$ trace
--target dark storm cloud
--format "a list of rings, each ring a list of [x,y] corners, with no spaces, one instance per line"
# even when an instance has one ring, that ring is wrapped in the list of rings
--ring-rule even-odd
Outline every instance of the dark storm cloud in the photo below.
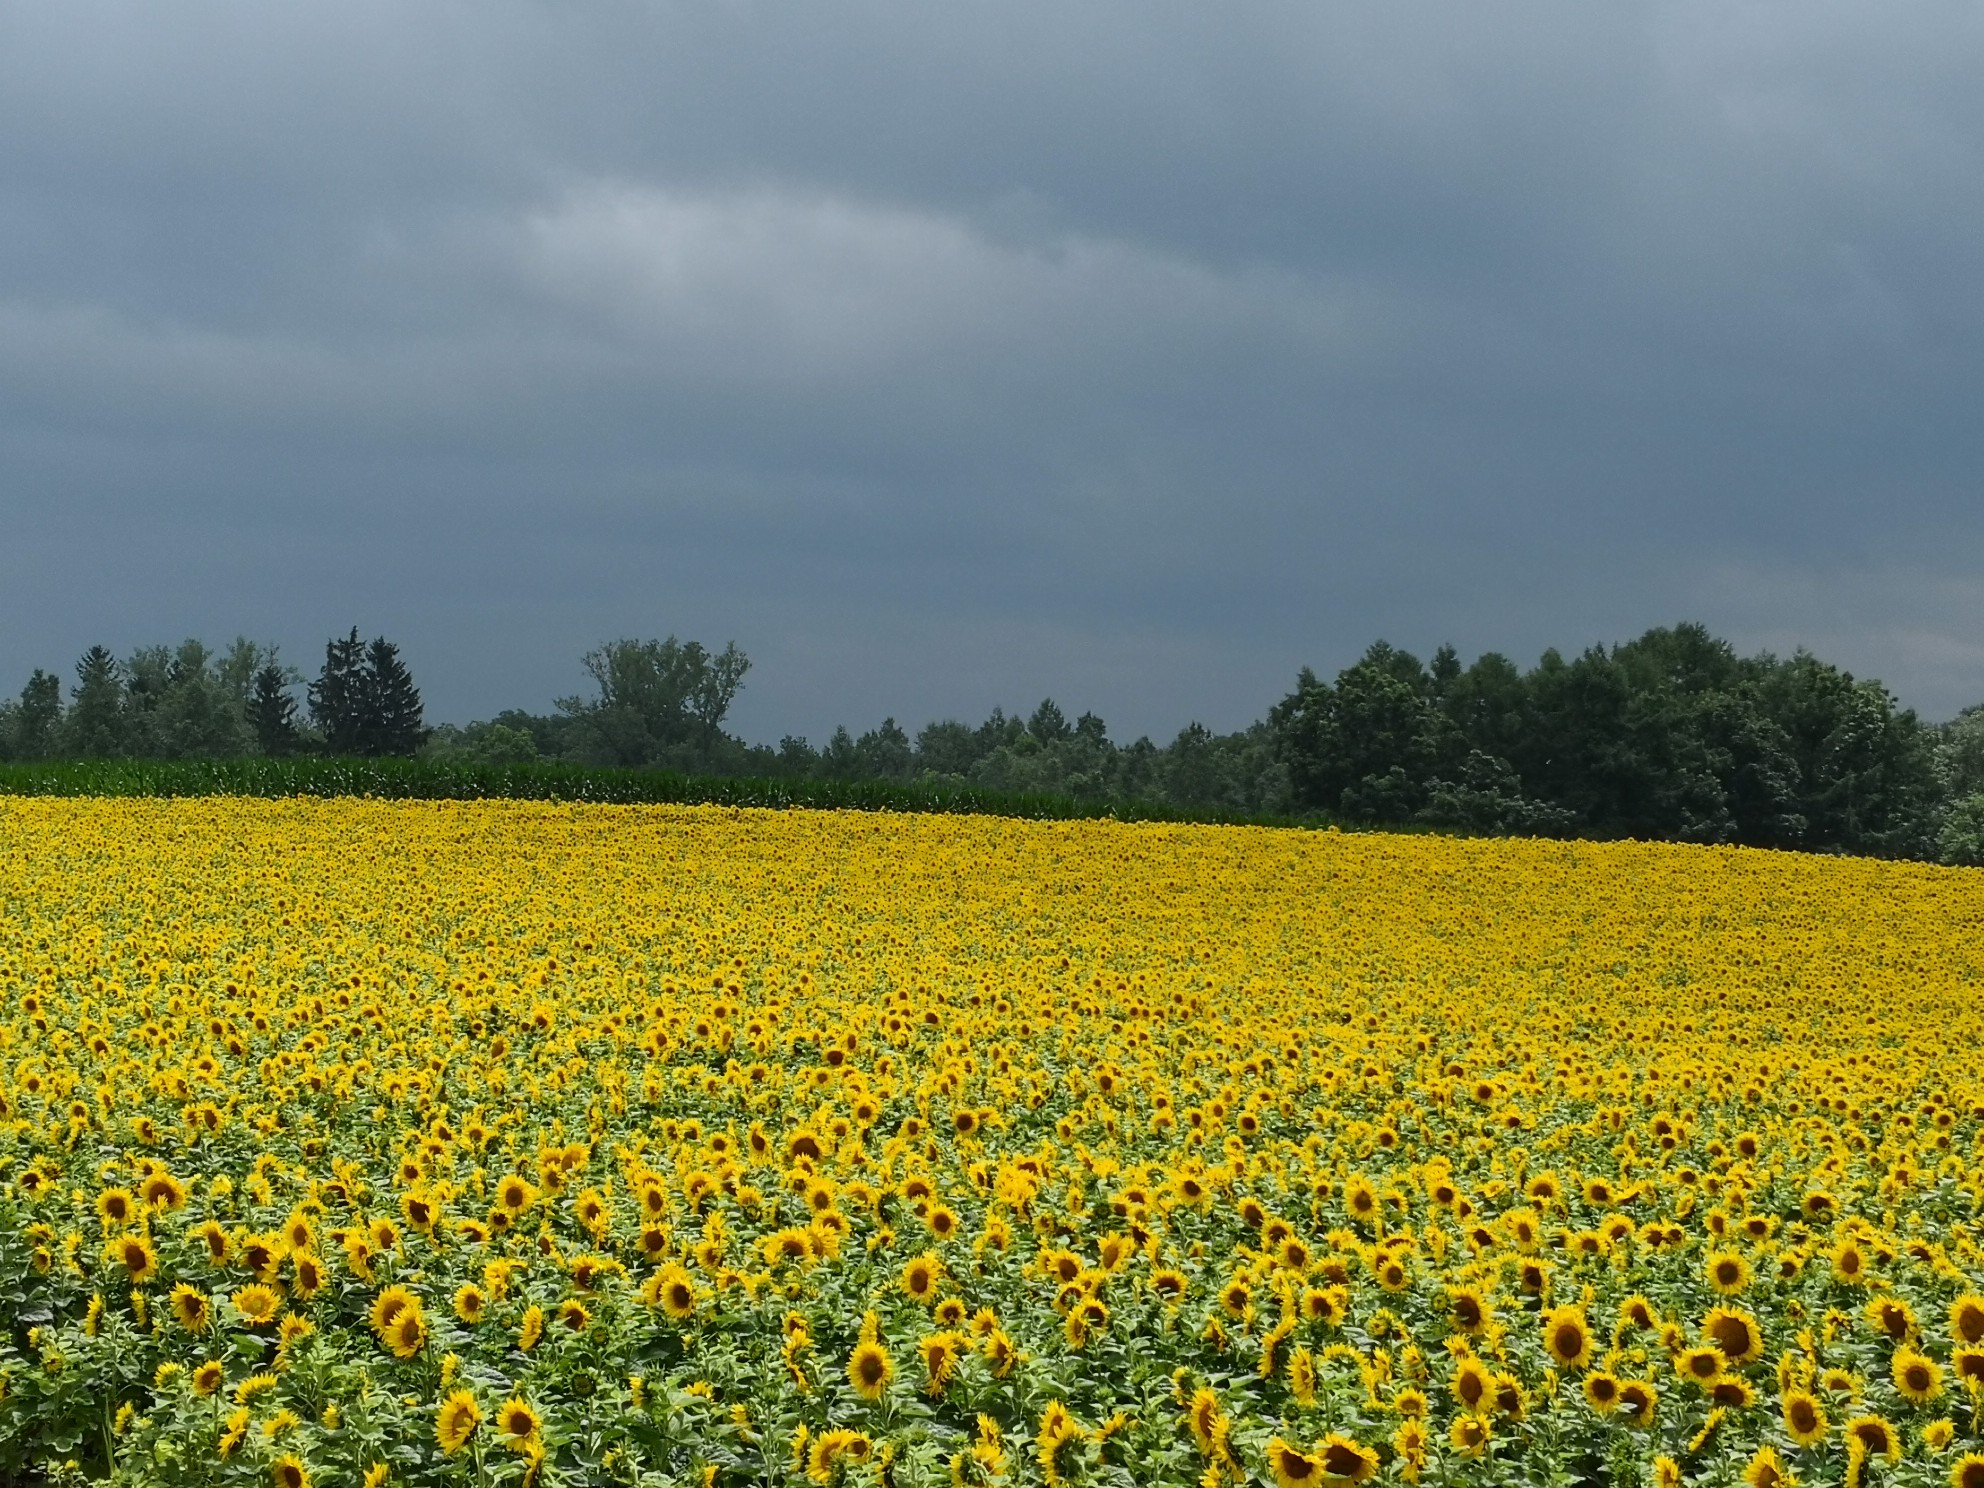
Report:
[[[739,718],[753,737],[1059,698],[1132,730],[1254,718],[1302,665],[1341,666],[1375,636],[1535,655],[1694,615],[1748,646],[1810,647],[1877,675],[1934,716],[1984,697],[1980,234],[1984,23],[1970,6],[1378,6],[115,5],[0,6],[0,674],[183,633],[281,638],[296,657],[354,620],[402,639],[442,716],[466,717],[576,689],[580,651],[622,632],[734,637],[758,660]]]

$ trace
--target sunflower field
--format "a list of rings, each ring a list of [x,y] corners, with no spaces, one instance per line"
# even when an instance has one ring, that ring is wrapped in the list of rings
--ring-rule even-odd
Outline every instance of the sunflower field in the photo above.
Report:
[[[1305,833],[1252,828],[513,802],[12,799],[0,818],[0,1482],[189,1485],[755,1485],[1860,1484],[1984,1486],[1984,872],[1739,850]]]

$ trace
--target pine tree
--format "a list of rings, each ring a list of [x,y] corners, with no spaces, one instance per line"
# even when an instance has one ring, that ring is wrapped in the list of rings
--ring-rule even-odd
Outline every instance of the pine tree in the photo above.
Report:
[[[37,760],[53,757],[57,741],[57,732],[62,716],[59,677],[36,668],[22,690],[17,707],[13,710],[11,752],[16,759]]]
[[[397,647],[382,636],[370,643],[365,658],[366,725],[360,752],[372,755],[414,755],[427,735],[422,725],[422,700],[405,663],[400,659]]]
[[[109,651],[100,645],[91,647],[78,662],[76,669],[78,684],[61,732],[64,753],[81,758],[107,758],[127,753],[124,711],[124,680],[118,663]]]
[[[361,753],[368,730],[368,680],[364,648],[355,625],[348,636],[327,642],[325,664],[318,680],[308,686],[310,715],[323,735],[325,747],[331,754],[346,755]]]
[[[246,713],[260,751],[267,756],[283,756],[293,753],[297,744],[296,703],[289,691],[289,678],[282,667],[271,661],[254,672]]]

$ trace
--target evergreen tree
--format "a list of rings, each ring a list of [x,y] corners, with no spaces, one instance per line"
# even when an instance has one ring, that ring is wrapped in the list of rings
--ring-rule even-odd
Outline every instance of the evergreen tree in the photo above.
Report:
[[[60,733],[64,754],[80,758],[109,758],[127,753],[124,713],[124,680],[118,663],[109,651],[100,645],[91,647],[76,664],[78,683]]]
[[[407,665],[400,659],[397,647],[382,636],[374,639],[366,649],[363,677],[363,719],[358,750],[363,754],[410,756],[417,752],[427,733],[422,724],[422,700]]]
[[[1064,713],[1052,698],[1046,698],[1038,705],[1028,722],[1027,731],[1042,744],[1051,744],[1066,738],[1071,732]]]
[[[51,757],[55,752],[61,715],[60,683],[56,676],[36,668],[22,690],[19,702],[14,711],[11,747],[13,757],[23,760],[38,760]]]
[[[289,690],[290,680],[283,668],[272,660],[263,665],[254,673],[247,709],[247,715],[259,749],[266,756],[283,756],[293,753],[297,746],[296,702]]]
[[[327,643],[324,667],[317,681],[308,686],[309,710],[329,753],[341,755],[360,754],[367,731],[368,693],[364,643],[359,640],[356,625],[347,637],[333,639]]]

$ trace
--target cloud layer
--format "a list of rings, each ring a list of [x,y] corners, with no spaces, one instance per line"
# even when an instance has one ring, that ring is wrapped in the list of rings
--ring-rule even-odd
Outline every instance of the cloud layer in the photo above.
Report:
[[[1342,666],[1372,638],[1534,655],[1699,617],[1746,646],[1809,647],[1878,676],[1934,717],[1984,697],[1980,274],[1983,19],[1953,2],[1882,14],[1831,4],[1435,7],[635,4],[75,4],[0,11],[0,473],[0,682],[105,643],[250,631],[306,653],[352,621],[402,640],[440,717],[466,717],[576,689],[579,652],[618,633],[734,638],[758,660],[738,720],[756,738],[1031,703],[1046,691],[1129,732],[1251,720],[1303,665]]]

